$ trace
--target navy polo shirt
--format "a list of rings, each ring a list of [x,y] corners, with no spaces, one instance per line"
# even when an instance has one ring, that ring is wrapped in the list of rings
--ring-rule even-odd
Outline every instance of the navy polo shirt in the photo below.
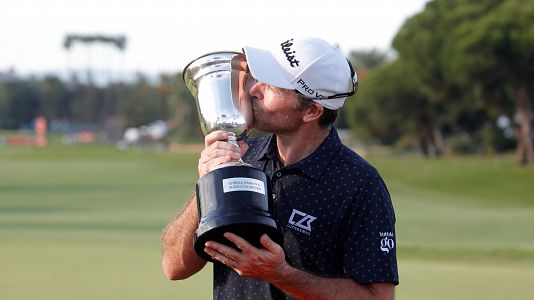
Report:
[[[342,144],[334,128],[324,142],[308,157],[292,165],[283,166],[278,159],[275,135],[270,135],[246,140],[250,147],[242,160],[265,172],[270,179],[274,208],[273,216],[281,227],[284,237],[283,247],[287,261],[290,265],[304,271],[326,277],[349,278],[360,284],[388,282],[398,284],[398,277],[396,256],[395,217],[389,193],[377,170],[357,154]],[[239,276],[234,270],[216,262],[214,266],[214,299],[291,299],[270,283]]]

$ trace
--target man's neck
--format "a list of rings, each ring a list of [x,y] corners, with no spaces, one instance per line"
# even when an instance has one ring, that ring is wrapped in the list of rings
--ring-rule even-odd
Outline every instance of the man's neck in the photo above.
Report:
[[[302,127],[293,132],[285,133],[276,133],[278,155],[281,162],[284,166],[290,165],[298,162],[307,157],[315,151],[328,136],[330,132],[330,129],[326,129],[322,127]]]

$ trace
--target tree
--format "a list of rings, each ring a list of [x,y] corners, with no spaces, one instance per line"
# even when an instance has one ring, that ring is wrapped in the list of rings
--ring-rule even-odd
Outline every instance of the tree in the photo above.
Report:
[[[353,128],[359,137],[368,142],[373,141],[378,141],[384,144],[394,144],[400,141],[411,141],[418,144],[422,153],[427,156],[438,148],[434,136],[436,113],[432,104],[422,92],[415,87],[419,84],[416,77],[406,75],[409,71],[409,66],[404,64],[400,59],[382,65],[374,70],[362,84],[360,93],[355,101],[349,103],[349,109],[353,118],[350,119]]]
[[[139,75],[137,80],[126,92],[120,103],[120,111],[126,127],[136,127],[150,123],[159,120],[166,120],[168,117],[168,107],[165,99],[143,76]]]
[[[174,131],[179,139],[186,140],[197,140],[203,136],[200,127],[197,109],[194,97],[191,95],[182,79],[182,73],[169,75],[161,74],[158,89],[159,93],[166,99],[169,113],[169,121],[168,123]]]
[[[514,114],[517,128],[517,159],[519,164],[534,164],[534,131],[533,127],[534,115],[532,108],[534,75],[534,28],[531,23],[534,18],[534,3],[530,1],[517,0],[497,1],[479,1],[457,0],[455,14],[464,20],[449,34],[454,43],[449,43],[442,51],[448,77],[461,82],[465,82],[479,89],[481,96],[487,103],[505,105],[505,107],[498,107],[501,111]],[[513,107],[506,102],[497,98],[507,98],[514,99]]]
[[[518,160],[522,163],[534,163],[534,150],[532,138],[532,93],[534,42],[534,31],[530,23],[534,16],[534,3],[520,0],[503,1],[487,0],[480,1],[468,0],[437,0],[427,3],[424,11],[407,20],[394,39],[393,45],[399,53],[399,58],[409,66],[409,74],[419,78],[417,87],[440,113],[436,115],[437,133],[453,128],[468,128],[472,131],[479,130],[485,126],[488,117],[496,118],[498,114],[515,112],[518,128]]]
[[[350,51],[349,55],[349,59],[354,66],[358,66],[358,68],[373,69],[377,67],[387,61],[388,59],[387,53],[386,53],[378,49],[364,50],[354,50]]]
[[[5,85],[1,82],[0,83],[0,128],[3,128],[5,123],[8,118],[9,97],[7,89]]]
[[[352,50],[349,54],[348,59],[357,75],[359,85],[366,80],[372,70],[387,62],[387,54],[377,49],[373,49],[369,50],[365,49],[360,50]],[[360,101],[360,96],[352,96],[347,99],[347,109],[340,110],[335,124],[337,128],[349,127],[350,124],[354,124],[354,115],[350,115],[353,111],[350,107],[354,101]]]
[[[430,141],[436,148],[436,153],[440,155],[446,152],[443,134],[443,129],[454,122],[455,116],[452,115],[451,108],[459,104],[461,99],[457,91],[458,87],[454,86],[446,77],[443,70],[443,61],[440,57],[440,51],[448,41],[449,28],[451,24],[447,24],[443,16],[446,12],[446,9],[437,8],[436,3],[429,2],[424,11],[412,17],[405,22],[393,40],[393,46],[398,52],[399,58],[405,66],[406,76],[414,80],[413,88],[423,95],[428,103],[432,106],[435,113],[428,126],[433,127],[428,132]],[[447,5],[451,1],[445,1]]]
[[[40,108],[40,95],[37,89],[34,81],[25,81],[21,80],[6,84],[8,94],[7,109],[7,117],[5,121],[4,127],[8,129],[18,129],[25,126],[30,125],[37,116]]]
[[[68,118],[70,111],[70,105],[67,90],[64,84],[58,77],[52,76],[47,76],[39,81],[38,84],[40,96],[39,98],[41,102],[40,105],[39,115],[44,117],[49,120]]]

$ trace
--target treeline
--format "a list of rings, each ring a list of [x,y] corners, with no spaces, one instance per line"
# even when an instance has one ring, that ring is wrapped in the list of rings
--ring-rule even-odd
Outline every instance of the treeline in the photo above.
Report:
[[[515,147],[519,164],[534,164],[534,113],[532,109],[534,90],[534,2],[523,0],[435,0],[427,3],[425,9],[405,22],[393,40],[394,58],[378,50],[352,51],[349,56],[357,71],[360,83],[359,93],[348,100],[337,125],[351,128],[356,138],[368,143],[376,143],[416,149],[426,156],[442,156],[454,152],[501,152]],[[26,127],[39,115],[51,121],[61,121],[73,124],[94,124],[101,129],[112,123],[121,128],[136,127],[158,120],[165,120],[177,139],[202,139],[194,100],[185,87],[180,74],[168,74],[151,81],[140,75],[135,81],[127,83],[112,83],[105,87],[100,87],[73,79],[65,82],[53,76],[20,80],[0,80],[0,128],[17,129]]]
[[[453,151],[476,152],[497,152],[516,146],[518,163],[523,164],[534,164],[534,114],[532,108],[534,89],[534,1],[518,0],[436,0],[428,2],[424,10],[407,20],[394,38],[392,46],[396,51],[396,58],[376,66],[364,64],[366,56],[354,51],[352,58],[358,66],[361,79],[360,93],[349,102],[347,117],[357,136],[366,140],[393,145],[418,147],[424,155],[443,155]]]
[[[73,129],[104,130],[114,126],[110,131],[117,132],[129,127],[138,127],[159,120],[165,120],[175,136],[179,139],[193,140],[201,138],[195,103],[193,98],[186,89],[181,78],[181,73],[171,75],[162,75],[153,82],[140,75],[133,82],[123,83],[111,83],[103,87],[90,83],[83,83],[75,79],[64,81],[53,75],[37,78],[23,79],[19,78],[0,82],[0,128],[7,129],[18,129],[31,127],[34,119],[38,117],[45,117],[52,124],[63,124],[59,128],[63,130]]]

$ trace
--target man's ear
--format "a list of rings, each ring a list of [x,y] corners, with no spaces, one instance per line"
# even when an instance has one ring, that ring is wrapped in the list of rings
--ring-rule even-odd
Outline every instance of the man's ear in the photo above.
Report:
[[[315,103],[309,107],[306,108],[306,112],[303,117],[303,121],[306,122],[311,122],[320,118],[324,111],[323,107],[319,104],[317,103]]]

